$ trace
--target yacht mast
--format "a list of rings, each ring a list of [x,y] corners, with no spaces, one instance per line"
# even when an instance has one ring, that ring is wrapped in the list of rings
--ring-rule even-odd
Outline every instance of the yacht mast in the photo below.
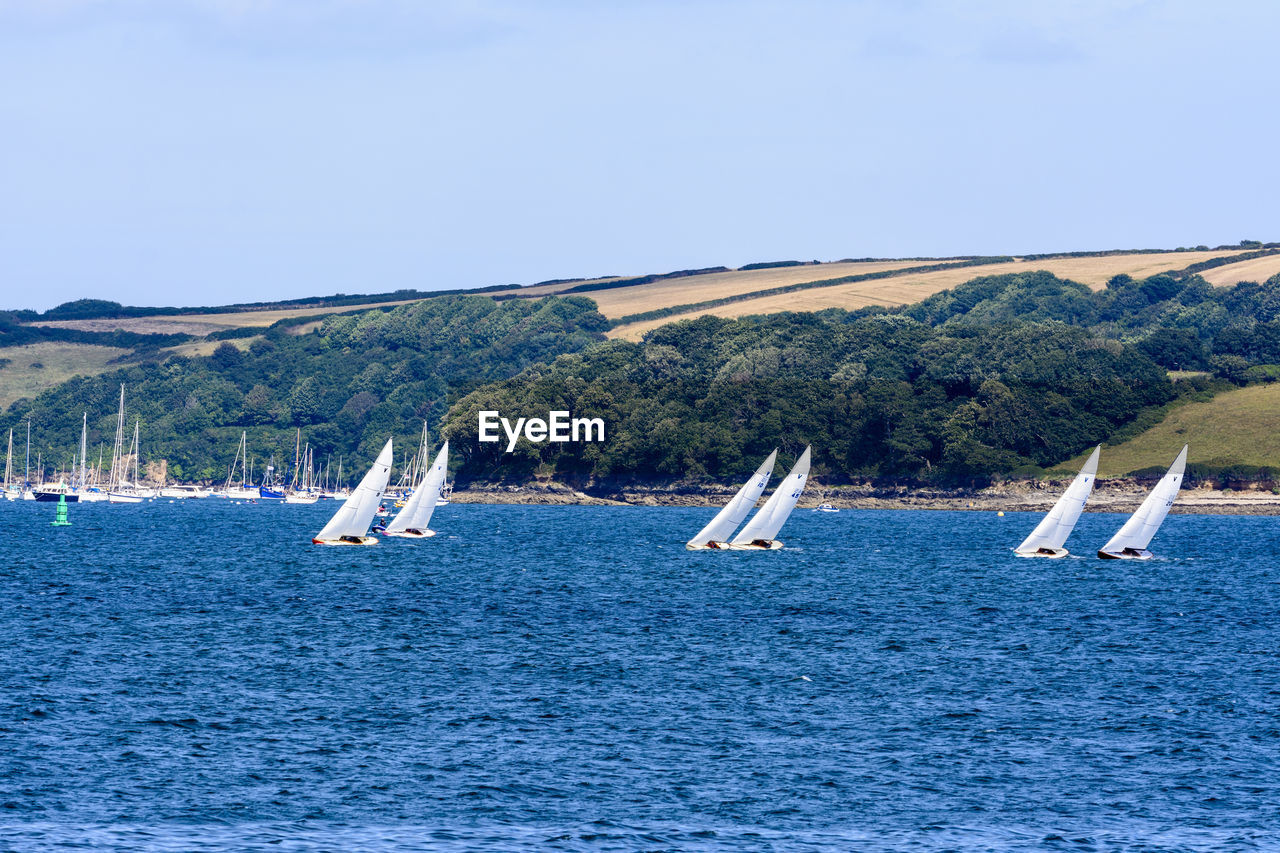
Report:
[[[124,393],[125,387],[122,382],[120,393],[120,400],[118,414],[117,430],[114,443],[110,486],[110,491],[118,490],[127,470],[125,466],[126,462],[123,455],[123,430],[124,408]]]
[[[81,445],[80,450],[80,475],[79,490],[87,490],[86,457],[87,427],[87,412],[85,412],[83,417]]]
[[[140,418],[135,421],[135,429],[132,446],[131,453],[133,461],[133,478],[135,489],[139,486],[138,462],[139,450],[139,432]]]

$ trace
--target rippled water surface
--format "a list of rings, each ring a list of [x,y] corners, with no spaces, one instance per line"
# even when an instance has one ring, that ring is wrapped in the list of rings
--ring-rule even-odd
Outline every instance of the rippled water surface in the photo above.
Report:
[[[1172,515],[1152,547],[1162,558],[1146,564],[1097,561],[1092,554],[1123,519],[1088,513],[1068,545],[1088,557],[1022,561],[1009,553],[1039,516],[940,512],[798,511],[783,532],[788,548],[774,553],[685,552],[682,543],[714,510],[450,505],[437,511],[431,541],[386,541],[373,548],[319,548],[307,543],[335,506],[240,505],[214,499],[135,506],[72,505],[70,528],[51,528],[52,505],[0,503],[0,849],[49,849],[63,845],[125,850],[366,849],[639,850],[1274,849],[1280,833],[1280,519]]]

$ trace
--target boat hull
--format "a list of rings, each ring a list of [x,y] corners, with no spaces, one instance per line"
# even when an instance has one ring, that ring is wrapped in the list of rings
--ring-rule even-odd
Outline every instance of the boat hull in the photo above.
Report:
[[[369,536],[363,537],[344,537],[340,539],[325,539],[313,538],[312,543],[317,545],[334,546],[363,545],[363,546],[376,545],[378,541],[377,537]]]
[[[381,531],[384,536],[402,538],[429,538],[435,536],[436,532],[430,529],[422,530],[410,530],[400,531],[391,531],[387,530]]]
[[[131,504],[138,504],[143,502],[143,498],[136,495],[131,495],[111,493],[108,499],[110,503]]]
[[[1152,553],[1144,549],[1131,549],[1127,548],[1117,552],[1109,552],[1101,550],[1097,551],[1097,556],[1101,559],[1151,560],[1154,556]]]
[[[67,503],[79,502],[79,494],[70,492],[65,492],[54,491],[50,492],[42,491],[37,491],[35,494],[35,500],[39,502],[58,502],[60,498],[65,497]]]
[[[784,543],[780,540],[757,540],[749,543],[737,544],[730,543],[724,546],[729,550],[760,550],[764,551],[781,549]]]
[[[213,492],[211,497],[238,500],[257,500],[260,496],[258,489],[254,489],[234,487],[229,489]]]
[[[1035,551],[1014,551],[1016,556],[1026,558],[1040,558],[1059,559],[1068,556],[1069,552],[1065,549],[1047,549],[1043,548]]]

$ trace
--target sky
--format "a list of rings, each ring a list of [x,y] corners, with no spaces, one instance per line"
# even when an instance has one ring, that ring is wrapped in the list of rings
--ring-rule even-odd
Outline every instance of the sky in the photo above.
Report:
[[[45,309],[76,298],[107,299],[133,305],[210,305],[322,295],[472,287],[776,261],[1155,248],[1280,240],[1275,86],[1280,77],[1280,4],[1178,0],[996,1],[860,0],[613,0],[0,0],[0,308]]]

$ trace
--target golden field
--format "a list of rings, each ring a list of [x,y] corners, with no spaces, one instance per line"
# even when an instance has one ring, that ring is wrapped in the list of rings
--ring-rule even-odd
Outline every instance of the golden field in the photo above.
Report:
[[[98,332],[120,330],[144,334],[182,334],[203,335],[227,329],[254,326],[269,326],[282,319],[298,317],[318,316],[375,309],[405,304],[420,300],[402,300],[333,307],[304,307],[225,313],[181,315],[164,315],[137,318],[40,321],[31,325],[67,328]]]
[[[1199,274],[1213,286],[1231,286],[1243,281],[1252,281],[1260,283],[1280,273],[1280,254],[1266,257],[1243,261],[1208,270]]]
[[[895,261],[851,262],[713,273],[657,281],[651,283],[590,292],[581,294],[595,300],[602,314],[612,319],[675,305],[706,301],[812,281],[930,265],[947,261],[915,260]]]
[[[756,298],[618,327],[609,336],[637,341],[646,331],[669,322],[710,314],[728,317],[784,311],[810,311],[833,307],[851,309],[873,305],[894,306],[911,303],[979,276],[1043,269],[1100,290],[1112,276],[1123,273],[1139,278],[1165,270],[1180,269],[1199,261],[1242,253],[1241,249],[1123,254],[1108,256],[1024,260],[911,274]],[[612,319],[669,307],[749,295],[760,291],[830,279],[946,263],[942,260],[920,259],[829,263],[701,274],[580,294],[596,302],[602,314]],[[37,324],[102,332],[116,329],[145,334],[183,333],[200,336],[225,329],[269,325],[286,318],[313,317],[401,305],[413,300],[332,307],[306,307],[191,315],[169,315],[141,318],[44,321]],[[1215,286],[1248,279],[1262,280],[1280,271],[1280,257],[1270,257],[1218,267],[1203,274]],[[522,299],[561,293],[579,285],[617,280],[601,278],[526,287],[514,292]],[[189,345],[180,350],[185,354],[203,353],[207,347]]]
[[[1234,249],[1220,251],[1122,254],[1110,256],[1024,260],[952,269],[822,287],[744,300],[716,307],[618,326],[609,333],[612,338],[638,340],[649,330],[676,320],[693,318],[707,314],[730,317],[791,311],[814,311],[830,308],[855,309],[871,305],[896,306],[915,302],[978,277],[1039,270],[1046,270],[1060,277],[1080,282],[1094,289],[1102,289],[1109,278],[1122,273],[1139,279],[1161,271],[1181,269],[1191,264],[1214,258],[1239,254],[1244,250]],[[806,280],[811,281],[835,277],[817,273]],[[803,268],[821,272],[827,265]],[[928,262],[916,262],[905,266],[920,266]]]

